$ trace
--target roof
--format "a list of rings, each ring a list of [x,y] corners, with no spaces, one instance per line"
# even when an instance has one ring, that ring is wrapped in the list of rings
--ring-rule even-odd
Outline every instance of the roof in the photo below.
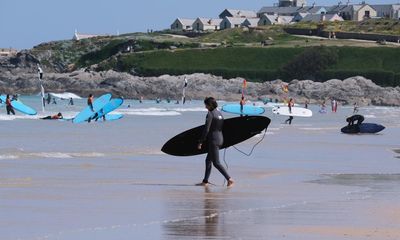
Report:
[[[300,12],[316,13],[320,11],[322,10],[320,9],[326,10],[325,7],[321,6],[305,6],[303,7],[262,7],[258,12],[258,14],[268,13],[281,14],[294,14]]]
[[[195,19],[190,19],[178,18],[175,20],[181,22],[182,25],[192,25],[194,23]]]
[[[251,26],[257,26],[260,19],[261,18],[248,18],[244,21],[247,21],[250,25]]]
[[[288,24],[292,22],[293,18],[293,16],[278,16],[277,21],[279,24]]]
[[[300,21],[305,22],[320,22],[322,18],[322,15],[326,16],[325,17],[325,21],[329,21],[336,16],[339,17],[337,14],[310,14],[306,16]]]
[[[241,24],[247,19],[243,18],[238,18],[230,17],[226,17],[224,18],[230,22],[230,23],[235,24]]]
[[[255,11],[248,10],[244,10],[228,9],[224,9],[227,11],[234,17],[239,17],[244,18],[242,17],[249,18],[257,17],[257,15]]]
[[[198,20],[202,23],[204,24],[202,25],[217,26],[222,22],[222,19],[218,19],[202,18],[197,18],[196,21]]]
[[[380,5],[369,5],[372,7],[377,11],[382,12],[386,12],[394,10],[395,11],[400,9],[400,4],[384,4]]]

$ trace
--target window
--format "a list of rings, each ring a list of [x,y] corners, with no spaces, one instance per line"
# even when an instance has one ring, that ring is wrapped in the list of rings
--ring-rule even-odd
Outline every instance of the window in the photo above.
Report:
[[[177,22],[175,28],[178,29],[179,28],[179,24]]]
[[[225,20],[224,25],[224,29],[228,28],[227,27],[227,22]]]
[[[365,11],[364,16],[366,18],[370,18],[370,11]]]
[[[263,25],[267,25],[267,23],[266,18],[265,20],[264,18]]]
[[[200,24],[198,22],[196,25],[196,29],[199,30],[200,30]]]

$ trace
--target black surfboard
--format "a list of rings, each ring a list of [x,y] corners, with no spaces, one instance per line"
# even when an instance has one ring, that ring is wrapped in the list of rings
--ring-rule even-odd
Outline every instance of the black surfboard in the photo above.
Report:
[[[371,123],[363,123],[359,125],[355,124],[350,126],[346,126],[341,129],[341,132],[348,134],[365,133],[376,133],[381,131],[385,129],[385,127],[379,124]]]
[[[243,117],[237,117],[224,120],[223,129],[223,135],[224,141],[221,149],[235,145],[248,139],[260,133],[264,130],[266,130],[271,121],[270,119],[264,116],[245,116]],[[198,141],[200,138],[205,125],[203,125],[188,130],[177,135],[165,143],[161,150],[165,153],[176,156],[190,156],[207,153],[207,142],[203,143],[203,146],[201,150],[197,149]]]

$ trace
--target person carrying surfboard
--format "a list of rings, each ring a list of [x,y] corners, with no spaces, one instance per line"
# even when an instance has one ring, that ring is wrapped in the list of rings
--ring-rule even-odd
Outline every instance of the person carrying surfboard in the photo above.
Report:
[[[87,101],[87,104],[94,113],[93,102],[94,99],[92,94],[89,94]]]
[[[292,107],[294,107],[294,101],[291,97],[288,103],[289,112],[291,115],[292,111]],[[285,124],[289,123],[290,126],[293,119],[293,116],[289,116],[289,117],[285,122]]]
[[[208,181],[212,167],[212,163],[226,179],[228,182],[226,187],[233,187],[234,181],[229,175],[225,169],[221,164],[219,160],[219,150],[223,143],[223,138],[222,131],[223,123],[224,119],[220,111],[217,110],[218,105],[216,101],[213,97],[207,97],[204,101],[205,107],[208,111],[205,126],[198,144],[198,149],[201,149],[203,147],[203,143],[207,140],[208,144],[208,153],[205,161],[206,165],[205,170],[205,175],[203,181],[197,185],[203,186],[207,186],[209,182]]]
[[[7,115],[10,115],[11,112],[14,116],[15,114],[15,112],[12,105],[11,104],[11,100],[9,94],[7,94],[5,104],[6,102],[6,107]]]

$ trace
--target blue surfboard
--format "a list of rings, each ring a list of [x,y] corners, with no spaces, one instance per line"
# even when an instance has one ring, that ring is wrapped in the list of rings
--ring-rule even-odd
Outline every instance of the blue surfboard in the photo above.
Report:
[[[264,113],[265,111],[265,109],[261,107],[250,105],[244,105],[243,107],[243,111],[241,111],[240,106],[240,104],[227,104],[222,106],[222,111],[234,114],[249,115],[259,115]]]
[[[110,100],[111,98],[111,94],[107,93],[109,94],[105,94],[98,98],[93,102],[93,107],[94,111],[93,112],[89,106],[88,106],[82,111],[77,115],[75,117],[72,122],[75,123],[80,123],[86,121],[91,117],[97,112],[103,108]]]
[[[124,101],[122,98],[114,98],[116,99],[111,99],[101,110],[97,112],[97,114],[96,118],[100,118],[105,115],[107,116],[107,114],[113,111],[122,105]]]
[[[35,115],[38,113],[34,109],[24,104],[18,100],[12,100],[11,103],[12,107],[16,110],[22,113],[29,115]],[[6,96],[2,95],[0,98],[1,99],[4,104],[6,100]]]

